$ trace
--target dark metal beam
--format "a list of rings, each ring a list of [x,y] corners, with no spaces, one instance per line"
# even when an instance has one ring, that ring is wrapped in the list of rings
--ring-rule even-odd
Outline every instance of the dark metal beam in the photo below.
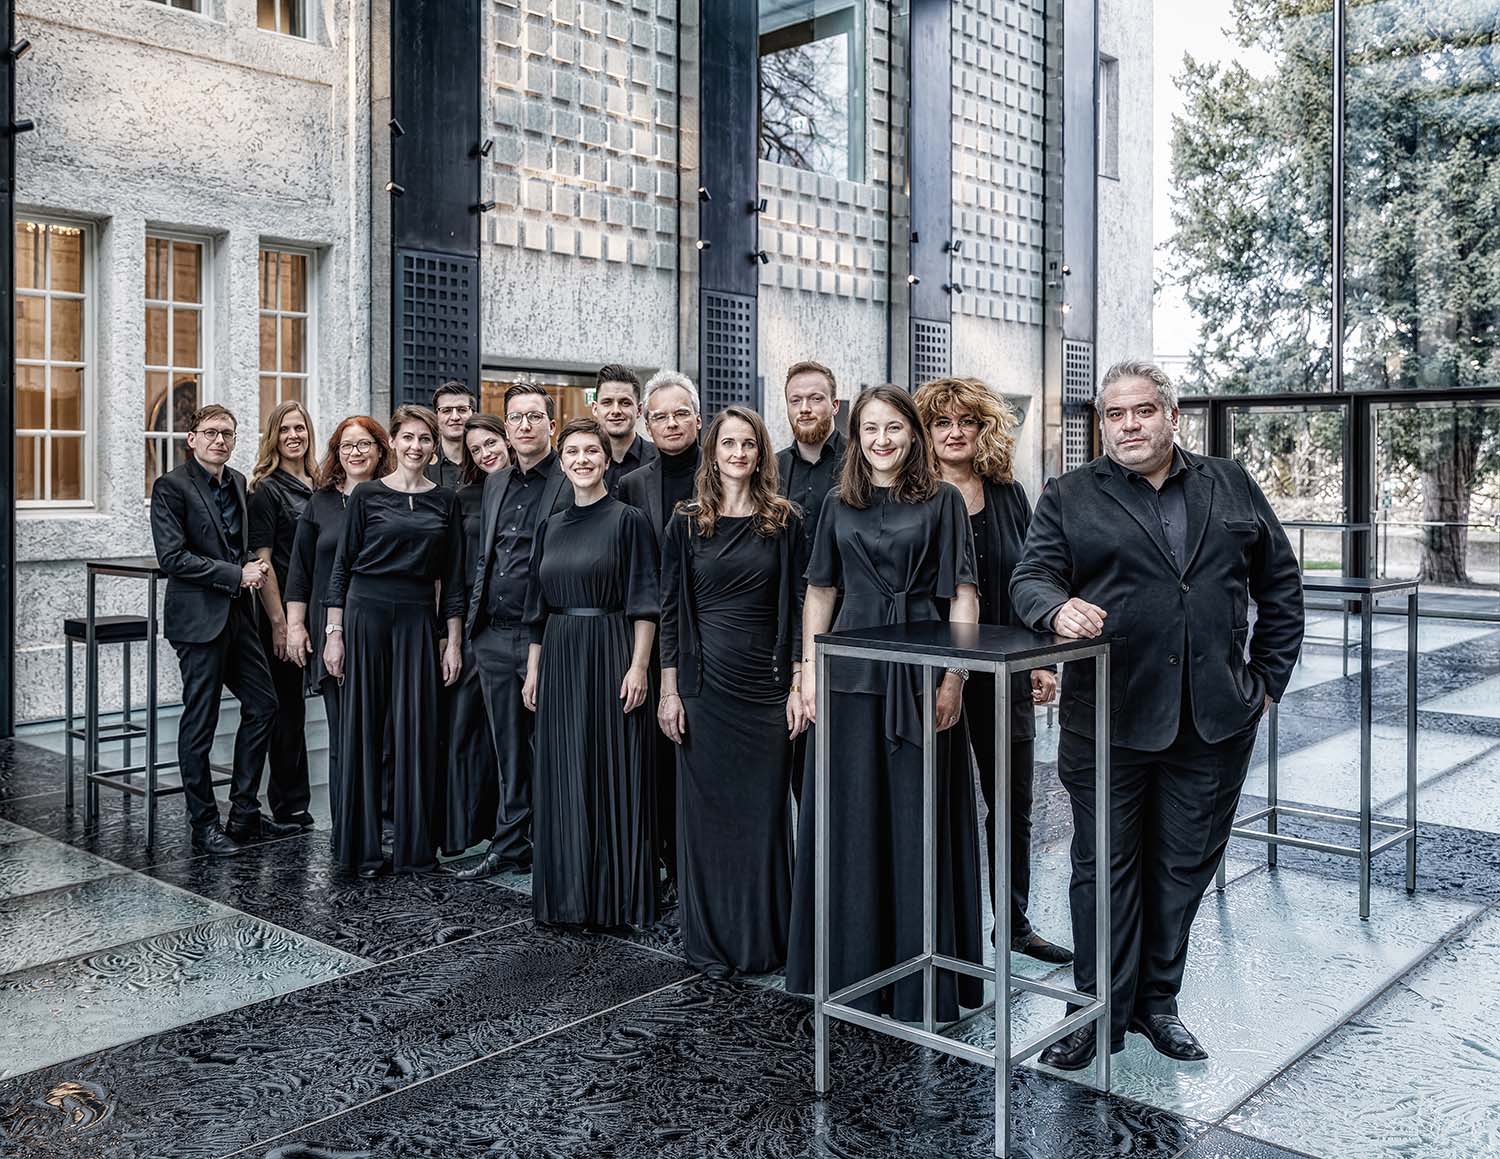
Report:
[[[0,47],[0,149],[0,295],[0,393],[0,605],[0,738],[13,736],[15,723],[16,647],[16,507],[15,462],[14,247],[15,133],[15,61],[10,47],[15,44],[14,0],[1,0],[0,19],[3,23],[4,45]]]

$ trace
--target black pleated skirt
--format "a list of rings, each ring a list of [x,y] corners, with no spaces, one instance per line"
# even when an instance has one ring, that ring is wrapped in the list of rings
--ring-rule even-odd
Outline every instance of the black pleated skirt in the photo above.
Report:
[[[622,613],[599,616],[552,615],[547,619],[539,675],[533,815],[533,902],[537,922],[603,928],[653,925],[657,916],[654,883],[654,790],[647,727],[655,727],[644,706],[627,715],[618,694],[632,654],[632,629]]]
[[[405,585],[387,585],[356,575],[345,607],[345,681],[341,703],[341,741],[337,774],[341,785],[330,797],[338,806],[332,823],[335,860],[349,868],[378,868],[382,861],[382,815],[388,808],[393,834],[390,862],[396,871],[424,870],[436,866],[437,831],[433,822],[438,769],[438,691],[441,683],[431,586],[426,584],[425,600]]]
[[[681,928],[688,960],[699,969],[718,965],[737,972],[764,973],[779,969],[785,963],[790,912],[792,862],[789,799],[792,745],[787,735],[784,703],[759,704],[705,686],[701,694],[683,699],[687,722],[683,745],[678,746],[678,862]]]
[[[831,718],[817,726],[831,728],[830,786],[832,802],[828,859],[830,882],[829,987],[832,992],[921,953],[923,946],[922,749],[906,743],[890,744],[884,735],[884,697],[834,692],[830,697]],[[982,961],[982,921],[976,807],[963,724],[939,734],[936,785],[937,951],[975,962]],[[811,993],[815,985],[815,744],[809,739],[800,816],[786,987],[794,993]],[[921,1020],[921,977],[917,974],[853,1004],[904,1021]],[[957,1019],[961,1007],[977,1008],[984,999],[980,980],[938,972],[937,1015],[942,1022]]]

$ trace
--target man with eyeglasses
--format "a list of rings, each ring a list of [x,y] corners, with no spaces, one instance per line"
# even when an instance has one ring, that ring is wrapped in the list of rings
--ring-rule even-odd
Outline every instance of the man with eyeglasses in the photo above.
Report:
[[[237,425],[234,415],[224,406],[211,404],[199,409],[190,422],[187,461],[156,481],[149,504],[155,555],[167,578],[162,631],[178,655],[182,681],[183,709],[178,728],[178,756],[195,852],[217,858],[239,853],[240,843],[301,833],[298,824],[283,824],[261,816],[258,793],[278,706],[271,673],[257,630],[251,591],[262,587],[270,566],[249,551],[245,477],[227,465],[235,444]],[[221,828],[209,757],[218,723],[222,689],[227,686],[240,703],[240,719],[235,738],[228,824]]]
[[[433,460],[424,471],[426,477],[441,486],[456,490],[459,486],[463,459],[464,425],[475,412],[475,395],[462,381],[450,380],[438,387],[433,394],[432,406],[439,419],[440,443]]]
[[[642,386],[639,377],[627,367],[612,363],[603,367],[597,373],[595,397],[592,406],[592,414],[604,429],[610,441],[610,460],[605,473],[605,487],[613,494],[616,489],[616,485],[624,476],[656,459],[658,453],[653,443],[636,432],[636,424],[641,412]]]
[[[526,871],[531,865],[531,799],[534,715],[522,703],[531,633],[523,621],[535,530],[544,518],[571,505],[573,494],[551,445],[555,423],[555,400],[538,387],[523,383],[510,386],[504,397],[504,419],[512,454],[512,466],[487,476],[481,502],[480,550],[465,629],[474,651],[497,759],[499,784],[497,816],[487,852],[479,862],[458,872],[460,880],[480,880],[508,870]]]
[[[696,490],[695,479],[700,460],[699,435],[701,427],[699,393],[688,376],[673,370],[660,370],[644,387],[647,427],[659,457],[621,479],[615,492],[621,500],[645,512],[661,547],[667,525],[678,504],[693,499]],[[670,905],[676,886],[676,746],[657,730],[652,731],[655,748],[658,854],[665,870],[663,902]],[[659,656],[654,644],[652,664],[651,719],[655,718],[660,680]]]

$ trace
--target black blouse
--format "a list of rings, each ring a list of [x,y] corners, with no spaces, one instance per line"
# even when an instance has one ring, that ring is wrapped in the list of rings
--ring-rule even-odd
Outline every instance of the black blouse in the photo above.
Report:
[[[249,531],[248,546],[252,553],[270,547],[272,568],[284,601],[298,520],[313,494],[309,485],[279,467],[258,483],[248,498]]]
[[[399,492],[378,479],[359,484],[350,495],[344,531],[332,569],[324,602],[327,607],[344,607],[353,575],[373,579],[393,589],[424,583],[441,583],[441,616],[445,620],[464,616],[462,521],[457,498],[451,490],[438,486],[424,492]]]
[[[572,506],[548,516],[537,527],[527,592],[525,621],[531,628],[531,640],[541,643],[549,614],[566,609],[588,609],[603,613],[621,613],[629,620],[659,620],[658,556],[654,532],[645,514],[608,494],[585,507]]]
[[[322,647],[325,639],[326,613],[324,602],[335,558],[345,525],[348,497],[336,488],[325,488],[314,492],[298,520],[287,581],[283,594],[284,603],[298,602],[307,604],[306,626],[313,645],[312,655],[307,667],[307,685],[315,690],[327,674],[322,665]]]

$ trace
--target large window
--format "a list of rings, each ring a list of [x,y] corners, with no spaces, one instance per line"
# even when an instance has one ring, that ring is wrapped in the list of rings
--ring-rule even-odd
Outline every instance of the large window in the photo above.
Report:
[[[85,226],[18,219],[15,238],[16,499],[19,506],[82,504],[88,501],[89,483],[88,424],[91,402],[90,316],[90,235]]]
[[[257,22],[260,29],[298,37],[306,37],[305,0],[258,0]]]
[[[206,244],[200,240],[149,235],[146,240],[145,283],[145,486],[148,499],[156,479],[186,460],[186,437],[194,413],[205,401],[208,374],[206,348]]]
[[[806,0],[760,0],[759,156],[763,160],[844,180],[864,181],[865,71],[862,5],[847,2],[817,3]]]
[[[260,307],[260,399],[262,421],[279,402],[294,399],[309,405],[308,390],[311,343],[311,320],[309,285],[311,258],[307,253],[275,248],[262,248],[260,255],[259,299]]]

